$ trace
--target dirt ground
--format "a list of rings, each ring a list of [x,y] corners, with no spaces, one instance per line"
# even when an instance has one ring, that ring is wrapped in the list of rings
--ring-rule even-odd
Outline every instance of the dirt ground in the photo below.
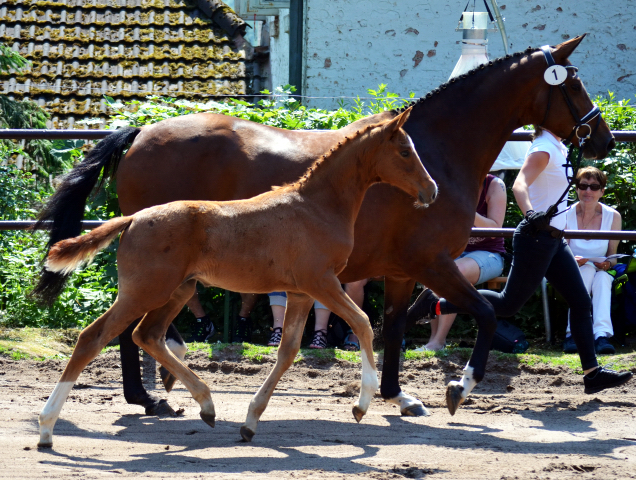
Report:
[[[271,478],[468,479],[617,479],[636,478],[636,381],[607,393],[583,395],[582,378],[563,367],[529,367],[491,357],[489,374],[453,418],[442,403],[445,384],[458,376],[464,362],[459,356],[404,362],[401,380],[404,390],[419,397],[431,411],[431,417],[401,417],[398,408],[384,403],[377,394],[366,417],[358,425],[350,413],[360,376],[360,365],[342,361],[304,361],[294,365],[283,379],[264,414],[253,443],[241,443],[239,432],[250,400],[272,366],[272,358],[265,357],[262,363],[216,356],[210,360],[203,351],[188,356],[187,363],[210,385],[217,412],[216,428],[211,429],[198,417],[199,407],[179,382],[166,397],[174,408],[184,408],[183,415],[175,418],[146,417],[141,407],[126,404],[122,393],[117,350],[102,354],[84,371],[63,409],[54,432],[54,448],[39,450],[37,417],[66,362],[51,359],[44,362],[0,359],[0,478],[169,478]]]

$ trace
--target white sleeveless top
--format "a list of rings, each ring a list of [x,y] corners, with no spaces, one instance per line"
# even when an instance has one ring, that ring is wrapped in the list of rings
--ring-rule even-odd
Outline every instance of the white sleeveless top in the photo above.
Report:
[[[528,194],[533,210],[538,211],[547,211],[549,207],[556,202],[568,186],[568,182],[564,166],[566,162],[567,148],[552,135],[547,132],[542,132],[542,134],[533,141],[526,155],[526,157],[532,153],[537,152],[546,152],[549,156],[549,162],[545,169],[538,175],[536,179],[528,189]],[[551,226],[559,229],[564,230],[566,222],[564,213],[551,218]],[[564,200],[558,205],[558,211],[561,212],[565,210],[567,205],[567,195]]]
[[[593,239],[588,240],[582,239],[569,239],[569,246],[574,254],[585,258],[598,257],[605,257],[609,246],[609,240]],[[611,230],[612,223],[615,210],[602,203],[599,202],[602,208],[602,220],[600,230]],[[579,230],[577,220],[576,211],[577,201],[566,214],[566,229],[575,230]]]

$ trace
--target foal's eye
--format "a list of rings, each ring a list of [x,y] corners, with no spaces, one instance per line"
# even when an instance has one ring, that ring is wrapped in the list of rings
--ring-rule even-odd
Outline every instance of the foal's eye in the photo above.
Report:
[[[408,157],[410,152],[407,150],[404,151],[402,151],[401,154],[403,157]]]

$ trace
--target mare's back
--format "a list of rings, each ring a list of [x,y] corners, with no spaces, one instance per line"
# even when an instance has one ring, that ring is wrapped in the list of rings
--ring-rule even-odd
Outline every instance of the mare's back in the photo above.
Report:
[[[178,200],[211,200],[220,201],[249,198],[269,190],[274,185],[279,185],[297,180],[313,162],[343,136],[343,130],[325,131],[290,131],[267,126],[244,120],[217,114],[203,113],[173,118],[143,128],[126,155],[122,160],[117,173],[117,188],[120,206],[124,214],[131,214],[143,208]]]

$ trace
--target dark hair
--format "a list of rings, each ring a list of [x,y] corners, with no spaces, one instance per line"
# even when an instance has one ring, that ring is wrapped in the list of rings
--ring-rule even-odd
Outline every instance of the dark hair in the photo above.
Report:
[[[602,189],[606,187],[607,179],[606,174],[597,168],[592,166],[588,166],[578,170],[575,181],[575,184],[578,188],[581,178],[590,179],[594,179],[598,181]]]
[[[534,129],[534,131],[531,135],[531,137],[533,141],[537,138],[542,134],[544,130],[543,127],[537,125],[533,125]]]

